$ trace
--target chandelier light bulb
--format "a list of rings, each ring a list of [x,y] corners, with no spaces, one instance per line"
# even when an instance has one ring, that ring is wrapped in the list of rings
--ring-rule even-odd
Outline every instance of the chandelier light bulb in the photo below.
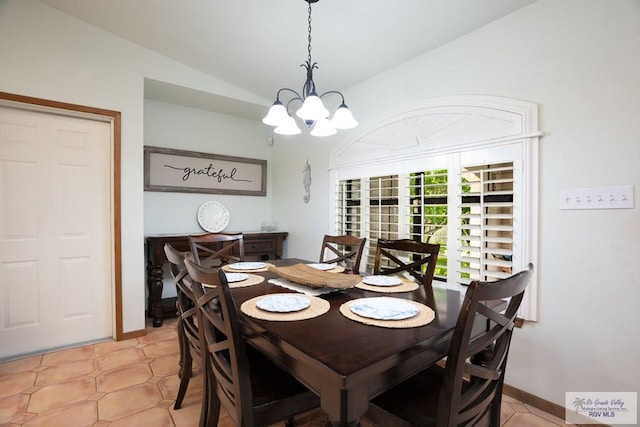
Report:
[[[309,135],[316,136],[330,136],[336,134],[337,132],[336,128],[332,126],[329,120],[325,118],[317,120],[311,131]]]
[[[275,133],[282,135],[296,135],[301,133],[301,129],[298,127],[294,118],[288,115],[274,130]]]
[[[321,99],[316,95],[311,95],[306,97],[301,108],[297,110],[296,115],[300,118],[304,120],[311,120],[315,121],[328,118],[330,113],[324,106]]]
[[[282,103],[278,100],[276,100],[269,110],[266,116],[262,120],[262,122],[268,125],[273,126],[277,126],[286,120],[289,115],[286,109]]]
[[[354,128],[359,124],[354,118],[351,112],[345,104],[343,103],[336,111],[331,121],[332,126],[337,129],[341,130]]]

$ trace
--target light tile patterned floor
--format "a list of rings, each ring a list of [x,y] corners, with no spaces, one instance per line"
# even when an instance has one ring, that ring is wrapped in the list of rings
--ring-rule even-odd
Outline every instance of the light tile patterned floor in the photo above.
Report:
[[[191,382],[181,410],[174,410],[173,405],[179,383],[177,374],[178,360],[178,347],[175,329],[176,319],[167,319],[161,328],[148,327],[145,337],[118,342],[108,342],[55,352],[0,364],[0,426],[44,426],[48,427],[101,426],[119,427],[124,426],[184,427],[197,425],[202,393],[202,376],[197,372]],[[507,427],[542,427],[565,426],[564,421],[505,396],[502,408],[502,426]],[[320,409],[297,417],[297,425],[308,427],[325,425],[327,420]],[[220,418],[219,427],[231,427],[235,425],[223,411]],[[363,427],[371,426],[363,422]]]

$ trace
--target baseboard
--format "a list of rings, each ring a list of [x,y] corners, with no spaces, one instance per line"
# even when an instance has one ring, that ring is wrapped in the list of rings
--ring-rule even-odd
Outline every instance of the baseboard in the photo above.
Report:
[[[503,394],[511,397],[523,403],[527,404],[547,413],[557,417],[565,421],[565,407],[548,401],[532,394],[508,385],[504,383],[503,388]],[[584,427],[593,427],[594,424],[585,425],[581,424],[572,424],[574,425]],[[600,426],[607,426],[604,424],[596,424]]]
[[[145,329],[141,330],[133,331],[123,333],[121,337],[118,337],[117,341],[125,340],[129,339],[136,338],[146,335],[146,333]]]

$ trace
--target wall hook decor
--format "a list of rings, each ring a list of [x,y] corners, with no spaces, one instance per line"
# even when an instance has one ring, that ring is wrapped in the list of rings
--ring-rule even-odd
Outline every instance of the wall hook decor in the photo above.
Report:
[[[311,168],[307,158],[305,165],[303,169],[303,185],[305,190],[305,194],[303,198],[304,203],[308,203],[310,199],[311,172]]]

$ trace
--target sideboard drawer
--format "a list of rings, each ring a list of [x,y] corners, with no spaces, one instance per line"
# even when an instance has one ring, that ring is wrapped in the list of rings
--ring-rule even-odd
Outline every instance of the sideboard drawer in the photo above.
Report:
[[[258,254],[273,253],[275,254],[276,250],[276,241],[273,239],[264,239],[262,240],[245,240],[244,242],[245,254],[248,255]]]

